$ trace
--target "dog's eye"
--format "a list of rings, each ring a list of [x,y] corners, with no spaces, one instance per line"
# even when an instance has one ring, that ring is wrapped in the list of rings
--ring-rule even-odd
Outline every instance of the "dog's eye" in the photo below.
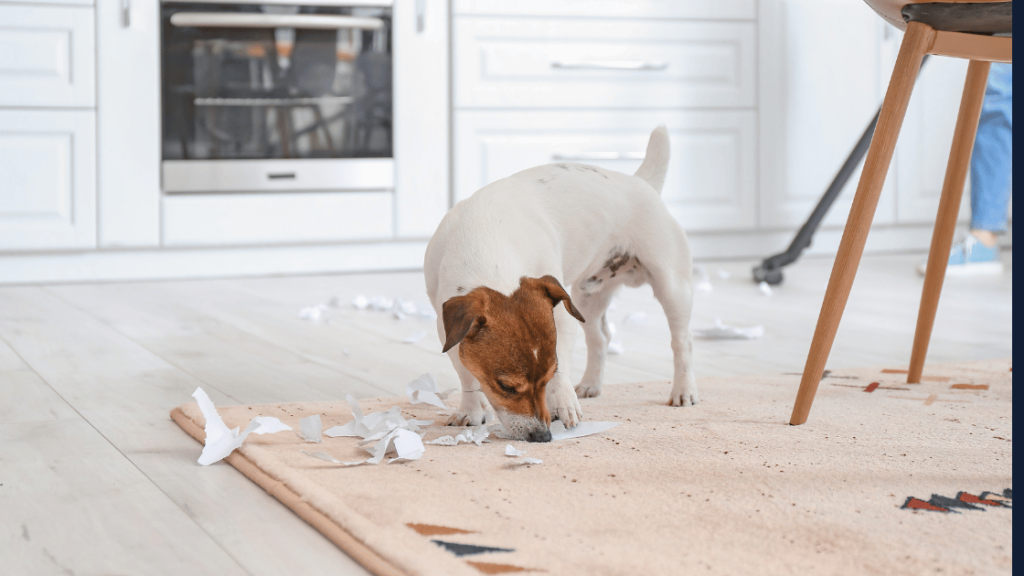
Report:
[[[507,394],[512,395],[516,394],[518,391],[513,387],[507,385],[498,379],[497,383],[500,389]]]

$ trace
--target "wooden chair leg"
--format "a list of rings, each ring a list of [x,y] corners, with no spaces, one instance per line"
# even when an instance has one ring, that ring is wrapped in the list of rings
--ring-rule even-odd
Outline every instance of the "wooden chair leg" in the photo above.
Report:
[[[790,421],[791,425],[803,424],[807,418],[842,316],[863,250],[918,72],[924,55],[932,47],[936,34],[933,28],[917,22],[909,22],[905,33],[876,127],[826,291]]]
[[[926,268],[926,272],[908,374],[907,383],[920,383],[928,347],[947,266],[955,228],[984,97],[991,62],[972,60],[969,65],[943,186]]]

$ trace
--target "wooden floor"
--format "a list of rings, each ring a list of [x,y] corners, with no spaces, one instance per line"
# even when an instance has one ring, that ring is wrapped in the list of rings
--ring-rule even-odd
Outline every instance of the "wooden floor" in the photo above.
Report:
[[[0,288],[0,557],[4,574],[181,574],[200,575],[365,574],[359,566],[228,465],[197,466],[200,447],[167,417],[201,385],[220,405],[366,397],[402,394],[405,383],[428,371],[446,388],[458,385],[453,371],[440,351],[433,320],[355,309],[348,305],[356,295],[401,297],[426,306],[421,273],[382,274]],[[716,318],[735,326],[764,325],[765,337],[751,341],[694,341],[696,377],[801,371],[832,260],[807,258],[786,269],[786,282],[765,297],[750,280],[751,262],[705,262],[714,290],[696,295],[693,327],[710,327]],[[829,363],[833,368],[869,365],[906,366],[922,280],[912,269],[920,255],[866,257]],[[1009,272],[998,278],[947,279],[929,355],[929,362],[1008,357],[1012,350],[1012,280]],[[622,292],[611,315],[626,352],[609,358],[609,382],[667,379],[672,371],[666,321],[647,288]],[[318,322],[299,319],[299,309],[336,298],[345,304]],[[582,373],[585,351],[580,330],[573,369],[577,379]],[[625,316],[646,311],[646,322],[623,322]],[[428,334],[415,345],[401,342],[416,332]]]

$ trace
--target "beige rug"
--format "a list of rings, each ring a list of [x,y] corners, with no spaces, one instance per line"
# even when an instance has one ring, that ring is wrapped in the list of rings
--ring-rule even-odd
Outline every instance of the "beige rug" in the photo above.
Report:
[[[321,450],[344,462],[367,458],[354,438],[325,438],[320,445],[305,442],[290,432],[251,437],[227,460],[307,520],[375,574],[448,575],[514,572],[563,575],[716,574],[1004,574],[1012,571],[1012,373],[1010,360],[928,366],[923,385],[906,385],[897,367],[834,371],[824,378],[808,423],[795,428],[787,424],[800,375],[701,379],[701,404],[685,409],[667,407],[668,382],[608,386],[601,398],[582,401],[586,419],[621,421],[621,426],[595,436],[543,444],[510,442],[544,464],[510,467],[503,440],[452,447],[429,445],[420,461],[341,468],[299,452]],[[255,415],[275,416],[298,430],[298,419],[319,412],[325,429],[352,420],[347,403],[339,402],[218,407],[228,427],[243,426]],[[396,398],[362,401],[365,412],[401,405],[404,416],[442,421],[438,408]],[[201,441],[204,421],[195,404],[186,404],[171,414],[185,430]],[[426,441],[460,430],[433,425],[426,429]]]

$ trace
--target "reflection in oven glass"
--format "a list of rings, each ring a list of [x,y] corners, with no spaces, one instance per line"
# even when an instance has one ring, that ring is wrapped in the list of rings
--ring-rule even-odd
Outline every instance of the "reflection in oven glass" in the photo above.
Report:
[[[391,9],[320,6],[163,3],[162,10],[163,159],[367,158],[392,156],[392,110]]]

